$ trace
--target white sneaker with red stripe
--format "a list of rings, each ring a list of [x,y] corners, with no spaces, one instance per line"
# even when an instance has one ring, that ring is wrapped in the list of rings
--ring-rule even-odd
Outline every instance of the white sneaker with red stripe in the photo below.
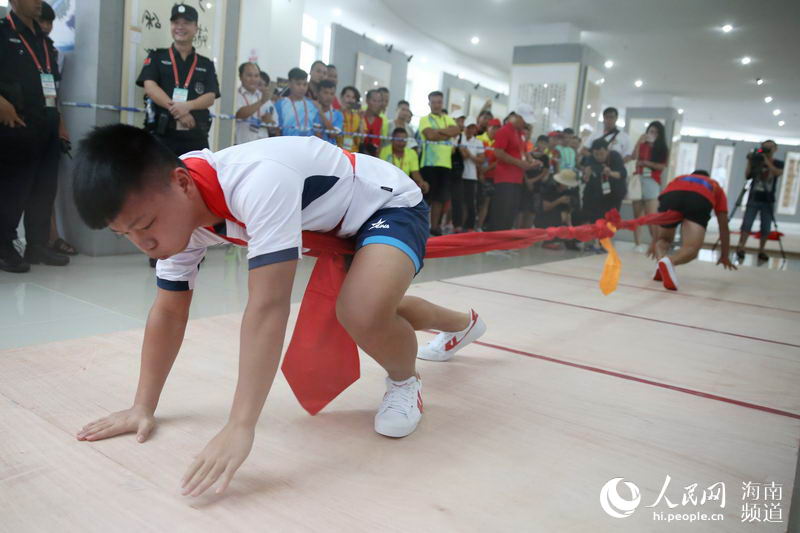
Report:
[[[407,436],[414,431],[422,418],[423,406],[421,395],[422,384],[419,378],[413,376],[406,380],[398,382],[386,377],[386,383],[387,389],[380,407],[375,417],[374,427],[376,432],[384,436],[398,438]]]
[[[678,290],[678,283],[676,274],[672,262],[667,256],[659,260],[658,265],[664,287],[674,291]]]
[[[421,359],[433,361],[447,361],[453,357],[455,353],[470,343],[481,337],[486,332],[486,325],[474,310],[469,311],[470,321],[467,327],[461,331],[453,332],[441,332],[431,341],[425,346],[419,347],[417,357]]]

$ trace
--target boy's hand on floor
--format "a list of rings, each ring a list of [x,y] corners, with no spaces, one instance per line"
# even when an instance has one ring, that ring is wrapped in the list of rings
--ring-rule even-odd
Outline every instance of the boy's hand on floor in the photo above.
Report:
[[[217,494],[222,493],[228,486],[235,473],[250,453],[254,438],[254,427],[228,423],[207,445],[204,449],[196,458],[181,480],[182,495],[200,496],[221,477],[221,481],[216,490]]]
[[[142,406],[135,405],[129,409],[113,413],[86,425],[75,435],[79,441],[91,441],[100,440],[127,433],[136,432],[138,442],[145,442],[155,426],[155,420],[152,411]]]

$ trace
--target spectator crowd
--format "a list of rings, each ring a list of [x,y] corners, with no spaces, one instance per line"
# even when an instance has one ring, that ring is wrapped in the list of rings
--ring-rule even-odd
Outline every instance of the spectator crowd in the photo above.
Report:
[[[308,73],[299,67],[291,69],[284,80],[274,80],[254,62],[243,62],[238,69],[240,83],[235,96],[235,143],[240,144],[276,136],[316,136],[345,150],[372,155],[399,167],[418,185],[431,208],[430,235],[591,223],[630,198],[637,216],[656,212],[669,155],[664,125],[655,120],[635,143],[617,127],[618,111],[611,106],[603,111],[602,127],[582,138],[569,128],[532,137],[537,128],[532,107],[524,103],[505,116],[494,116],[489,100],[476,118],[446,111],[444,94],[436,89],[428,95],[429,113],[419,118],[417,130],[412,125],[413,114],[408,101],[400,99],[392,107],[390,89],[379,86],[363,94],[352,84],[340,88],[336,66],[315,60]],[[30,42],[30,46],[7,44],[0,45],[0,59],[15,68],[2,69],[23,97],[14,100],[16,92],[0,92],[0,135],[5,139],[1,157],[16,176],[3,182],[0,228],[0,269],[24,273],[32,262],[64,266],[75,249],[58,236],[52,215],[59,148],[67,152],[70,140],[55,97],[62,64],[47,35],[54,15],[48,5],[39,13],[34,0],[11,0],[12,12],[0,25],[6,43]],[[171,47],[150,51],[136,83],[144,89],[146,106],[144,126],[177,154],[207,148],[212,106],[221,93],[213,61],[196,53],[192,43],[198,31],[198,12],[187,4],[175,4],[170,17],[172,40]],[[23,211],[26,216],[28,247],[23,258],[12,244]],[[578,248],[578,242],[547,242],[547,248]],[[602,253],[596,243],[587,243],[583,249]],[[644,252],[640,234],[636,233],[636,243]]]

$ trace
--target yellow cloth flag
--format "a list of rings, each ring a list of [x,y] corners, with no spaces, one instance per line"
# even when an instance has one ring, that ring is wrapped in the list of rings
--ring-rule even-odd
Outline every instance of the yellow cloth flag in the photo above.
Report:
[[[615,291],[617,287],[621,272],[621,261],[610,238],[600,239],[600,243],[608,253],[600,279],[599,284],[601,291],[604,295],[608,295]],[[608,226],[612,231],[616,232],[616,228],[609,223]]]

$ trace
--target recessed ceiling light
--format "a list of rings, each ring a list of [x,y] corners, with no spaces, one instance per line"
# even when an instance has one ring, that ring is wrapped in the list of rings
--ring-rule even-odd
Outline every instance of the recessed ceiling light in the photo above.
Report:
[[[362,72],[365,68],[364,65],[359,65],[359,68]]]
[[[751,63],[751,59],[749,56],[745,56],[740,59],[741,64],[743,65],[747,65]]]
[[[782,120],[778,122],[778,126],[781,127],[783,127],[785,125],[785,121]]]
[[[375,86],[379,85],[378,84],[378,81],[374,81],[373,84]]]
[[[206,8],[209,9],[210,9],[214,6],[213,5],[211,2],[207,2],[206,4]]]
[[[614,65],[614,61],[612,60],[606,60],[604,64],[604,66],[608,69],[612,68]]]
[[[543,88],[546,88],[544,89],[548,88],[548,84],[546,82],[544,85],[543,83]]]
[[[593,112],[589,115],[593,118],[597,116],[596,112]]]
[[[733,30],[733,26],[729,24],[726,24],[721,28],[724,33],[728,33]]]
[[[463,73],[458,73],[457,75],[458,79],[464,79],[464,77]]]
[[[642,87],[643,83],[643,81],[639,79],[634,82],[635,87],[639,88]]]
[[[543,111],[545,112],[543,113],[548,113],[549,111],[549,107],[544,107]]]
[[[781,114],[781,110],[780,109],[777,109],[773,110],[773,115],[775,116],[779,116]]]
[[[684,113],[684,109],[683,108],[679,108],[677,111],[679,115],[682,115]]]
[[[764,98],[764,102],[767,103],[767,104],[772,102],[773,101],[773,97],[769,96],[767,96]]]
[[[340,17],[342,14],[342,10],[339,8],[334,8],[333,11],[333,15],[337,17]]]
[[[764,81],[763,79],[759,78],[756,79],[756,84],[760,86],[761,85],[763,85]]]
[[[473,45],[475,45],[479,44],[480,40],[481,39],[477,36],[473,36],[470,41]]]
[[[596,83],[598,84],[596,85],[600,85],[604,84],[605,80],[605,78],[600,78]]]
[[[551,97],[551,102],[555,102],[556,100],[556,99],[554,96],[552,99]]]
[[[589,104],[585,107],[590,110],[592,108],[591,104]]]

